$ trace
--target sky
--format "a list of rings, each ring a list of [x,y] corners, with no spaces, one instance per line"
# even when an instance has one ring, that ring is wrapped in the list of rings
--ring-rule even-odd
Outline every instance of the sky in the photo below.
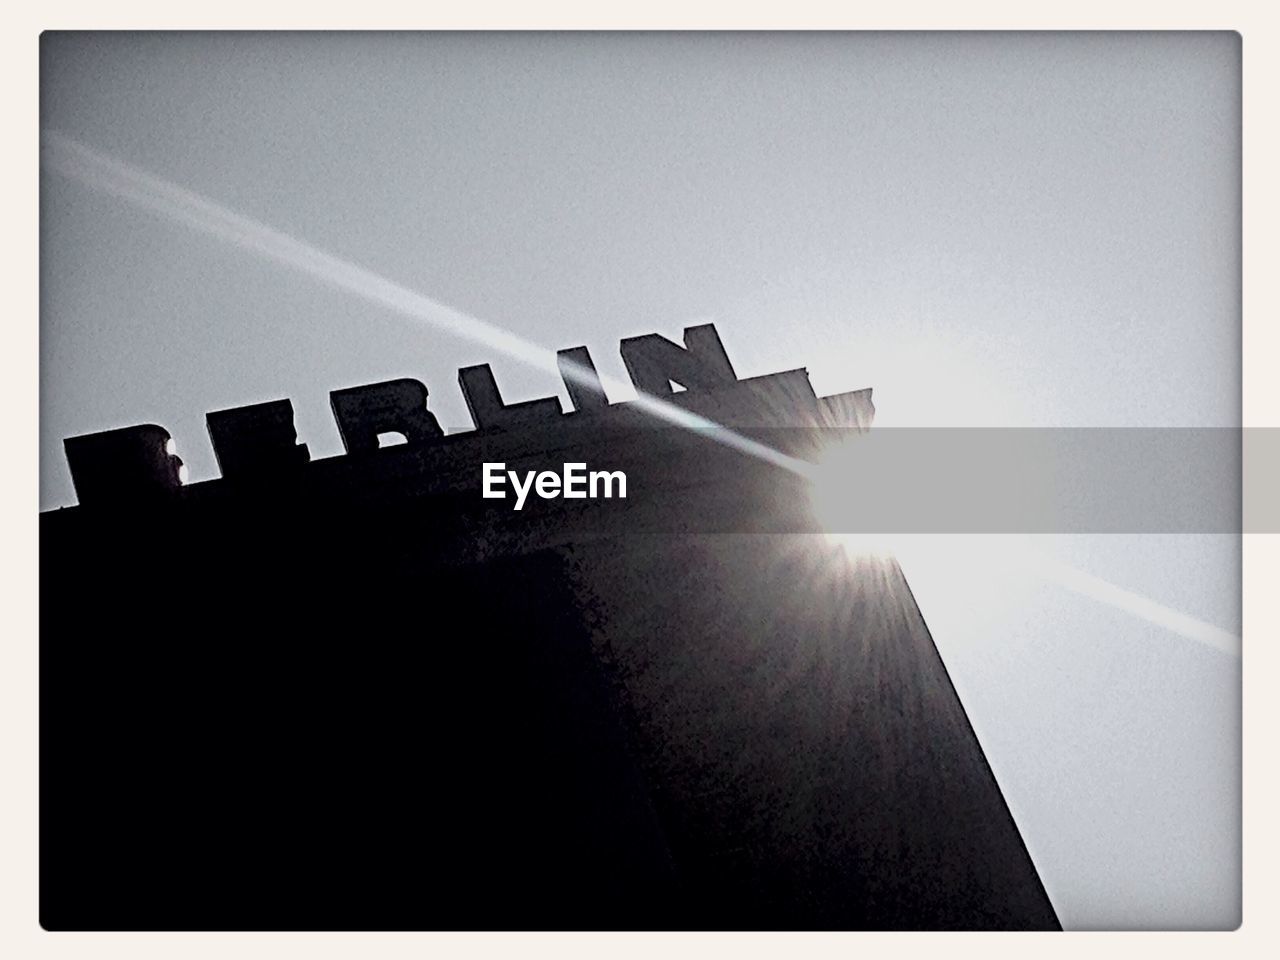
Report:
[[[1237,34],[43,34],[41,128],[58,132],[550,349],[587,344],[601,373],[625,379],[618,339],[713,321],[741,377],[807,366],[819,394],[873,387],[879,426],[1240,426],[1240,43]],[[1239,660],[1055,584],[947,564],[926,553],[901,558],[914,591],[1063,922],[1069,927],[1234,926],[1239,912]],[[41,510],[74,503],[62,438],[144,421],[164,424],[196,481],[218,475],[202,419],[207,411],[288,396],[313,458],[342,452],[328,406],[329,390],[406,375],[423,380],[442,424],[468,427],[456,368],[489,361],[508,402],[565,392],[553,376],[446,335],[50,171],[41,183]],[[1037,546],[1109,581],[1238,634],[1239,540],[1230,536],[1043,537]]]

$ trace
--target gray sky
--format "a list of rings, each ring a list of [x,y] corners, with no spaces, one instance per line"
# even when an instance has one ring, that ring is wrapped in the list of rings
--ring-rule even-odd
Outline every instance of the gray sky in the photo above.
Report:
[[[878,425],[1240,426],[1239,41],[1235,34],[1007,35],[44,35],[41,123],[552,349],[586,343],[602,372],[624,378],[618,339],[713,319],[741,376],[807,366],[820,393],[874,387]],[[993,577],[962,596],[948,575],[903,564],[1063,921],[1069,926],[1233,925],[1238,907],[1238,660],[1196,646],[1130,615],[1047,584],[1015,589]],[[314,457],[342,451],[326,400],[330,389],[403,375],[424,380],[443,424],[467,426],[456,367],[491,361],[508,401],[561,392],[559,383],[54,174],[42,178],[41,509],[74,503],[61,438],[142,421],[166,425],[196,480],[217,475],[202,416],[209,410],[287,396]],[[1059,538],[1045,547],[1116,583],[1238,633],[1238,539],[1186,537]]]

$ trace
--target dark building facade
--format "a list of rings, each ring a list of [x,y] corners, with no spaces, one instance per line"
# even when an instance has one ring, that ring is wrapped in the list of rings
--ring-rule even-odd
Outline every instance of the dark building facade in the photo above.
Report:
[[[295,434],[288,400],[208,414],[222,479],[183,486],[163,428],[151,424],[66,441],[80,505],[41,516],[41,921],[47,929],[1056,929],[1056,917],[899,568],[891,558],[847,555],[813,530],[804,479],[696,431],[662,423],[577,376],[569,385],[573,412],[551,399],[505,405],[486,366],[459,373],[477,430],[444,437],[420,382],[399,379],[330,395],[347,455],[313,462]],[[623,359],[638,389],[797,458],[810,458],[825,439],[870,428],[870,390],[819,399],[802,370],[739,381],[712,327],[687,329],[683,346],[653,335],[623,342]],[[482,462],[525,471],[575,462],[627,474],[627,498],[530,501],[523,509],[479,495]],[[561,360],[591,371],[587,350],[575,347]],[[380,448],[378,437],[395,432],[409,442]]]

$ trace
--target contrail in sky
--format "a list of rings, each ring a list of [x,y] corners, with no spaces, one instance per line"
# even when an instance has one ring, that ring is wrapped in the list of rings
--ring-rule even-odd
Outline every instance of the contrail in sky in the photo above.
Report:
[[[593,388],[598,381],[608,391],[626,393],[630,385],[571,364],[559,364],[554,351],[435,300],[351,262],[234,211],[192,191],[103,154],[63,134],[42,130],[41,160],[46,167],[278,263],[458,337],[486,347],[555,376],[564,376]],[[1215,648],[1239,655],[1238,637],[1064,564],[1042,559],[1040,573],[1070,589]],[[815,477],[815,464],[788,455],[662,399],[639,392],[634,405],[658,419],[694,432],[807,479]]]
[[[895,556],[908,574],[915,572],[922,579],[946,580],[948,589],[962,595],[1000,583],[1007,596],[1017,592],[1010,589],[1025,578],[1048,582],[1235,658],[1241,656],[1241,637],[1216,625],[1181,612],[1062,561],[1016,537],[961,534],[908,534],[887,538],[884,547]],[[857,537],[851,538],[856,550]]]
[[[625,393],[629,386],[612,377],[601,377],[573,363],[559,363],[553,351],[419,293],[374,272],[221,205],[190,190],[105,155],[57,132],[42,130],[42,163],[51,169],[303,273],[323,283],[341,289],[552,374],[567,377],[591,388],[599,383],[608,391]],[[658,419],[701,434],[724,445],[804,477],[812,476],[813,464],[784,453],[662,399],[637,391],[636,406]]]

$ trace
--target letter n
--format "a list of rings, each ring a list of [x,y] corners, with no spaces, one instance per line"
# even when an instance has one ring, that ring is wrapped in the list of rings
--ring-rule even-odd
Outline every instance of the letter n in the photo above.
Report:
[[[737,378],[713,324],[688,327],[684,331],[684,347],[656,334],[624,339],[620,346],[621,355],[636,389],[643,394],[662,396],[673,394],[672,381],[689,390],[704,390],[732,384]]]

